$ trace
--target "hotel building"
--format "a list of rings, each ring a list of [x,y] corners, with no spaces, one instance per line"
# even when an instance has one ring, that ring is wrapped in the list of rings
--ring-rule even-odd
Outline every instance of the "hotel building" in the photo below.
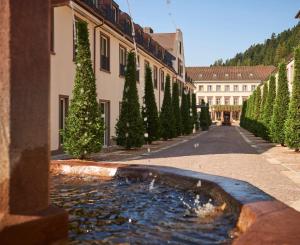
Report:
[[[235,66],[234,67],[226,66],[198,67],[186,67],[188,76],[192,78],[193,82],[196,87],[195,93],[196,93],[198,107],[200,107],[201,101],[202,99],[209,104],[211,116],[213,121],[223,120],[224,116],[229,116],[231,121],[238,121],[241,113],[242,104],[262,82],[266,80],[275,69],[275,66]]]
[[[104,139],[104,146],[112,145],[115,134],[115,128],[119,115],[123,92],[126,61],[127,52],[134,51],[134,45],[132,35],[132,25],[130,16],[120,10],[118,4],[111,0],[83,0],[61,1],[52,8],[51,52],[51,151],[59,150],[63,139],[59,136],[59,131],[64,128],[66,118],[74,84],[76,45],[74,38],[74,22],[80,20],[88,23],[90,47],[95,75],[99,103],[106,129]],[[163,101],[165,80],[167,75],[171,76],[171,81],[179,84],[180,89],[193,91],[194,86],[190,80],[186,81],[183,36],[182,32],[178,28],[175,33],[156,34],[150,27],[143,28],[134,22],[137,47],[139,67],[137,71],[137,88],[141,106],[143,102],[144,90],[144,78],[145,66],[149,65],[152,70],[156,102],[160,110]]]

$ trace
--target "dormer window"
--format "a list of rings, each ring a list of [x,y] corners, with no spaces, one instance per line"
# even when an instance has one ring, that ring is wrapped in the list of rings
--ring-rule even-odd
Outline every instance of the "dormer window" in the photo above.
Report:
[[[117,8],[114,6],[112,6],[112,13],[114,22],[117,23],[118,19]]]
[[[204,75],[200,74],[198,76],[199,78],[203,78],[201,77]]]
[[[213,74],[213,78],[216,78],[217,76],[217,74]]]
[[[252,77],[253,77],[253,73],[250,73],[249,76]]]
[[[225,76],[227,79],[229,76],[229,74],[226,73]]]
[[[238,77],[242,77],[242,74],[240,73],[237,74]]]

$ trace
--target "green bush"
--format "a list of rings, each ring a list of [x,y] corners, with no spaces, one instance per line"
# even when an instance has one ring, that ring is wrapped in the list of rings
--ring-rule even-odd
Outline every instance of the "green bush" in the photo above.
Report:
[[[300,47],[299,47],[295,49],[295,54],[294,56],[295,60],[294,69],[295,69],[294,73],[294,77],[292,85],[293,85],[292,90],[292,94],[291,101],[289,107],[287,119],[285,123],[285,141],[288,147],[297,150],[295,151],[299,151],[300,147]]]
[[[144,127],[144,123],[141,115],[137,89],[136,82],[136,65],[134,53],[130,52],[128,56],[125,78],[121,111],[116,127],[117,144],[124,147],[128,149],[135,147],[141,147],[144,142],[144,134],[145,130]]]
[[[77,25],[77,44],[76,67],[76,73],[73,94],[73,99],[71,100],[70,107],[66,120],[66,124],[65,129],[61,132],[63,139],[63,148],[65,152],[73,156],[81,159],[85,158],[88,154],[97,152],[101,150],[103,138],[103,125],[99,108],[99,105],[97,101],[96,82],[92,66],[88,30],[86,23],[80,21]]]

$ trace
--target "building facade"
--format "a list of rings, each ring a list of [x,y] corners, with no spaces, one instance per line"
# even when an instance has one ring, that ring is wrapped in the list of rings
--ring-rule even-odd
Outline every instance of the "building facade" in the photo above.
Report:
[[[132,25],[130,16],[120,10],[118,5],[113,0],[74,0],[61,3],[52,9],[51,52],[51,113],[50,117],[51,123],[51,150],[56,151],[60,149],[63,140],[59,133],[64,127],[69,105],[72,98],[72,91],[74,86],[76,45],[75,28],[77,20],[84,21],[88,24],[90,47],[96,80],[97,92],[100,107],[105,125],[104,145],[110,145],[115,135],[115,128],[119,115],[123,92],[126,61],[128,52],[135,51],[132,35]],[[145,65],[149,65],[152,70],[155,95],[159,110],[162,104],[166,75],[170,76],[172,82],[178,82],[181,89],[185,88],[192,89],[194,85],[185,82],[183,36],[180,29],[170,35],[175,36],[172,40],[172,50],[165,49],[164,44],[152,37],[155,33],[147,31],[152,28],[143,28],[134,22],[136,38],[139,68],[137,70],[137,86],[140,106],[143,102]],[[183,68],[177,64],[179,59]]]
[[[213,121],[220,121],[224,119],[224,117],[229,117],[231,121],[237,121],[240,119],[242,104],[262,82],[266,80],[275,69],[275,66],[237,66],[233,67],[225,66],[214,66],[210,67],[187,67],[187,74],[191,77],[196,88],[195,91],[197,99],[197,104],[199,108],[202,100],[209,104],[211,116]]]

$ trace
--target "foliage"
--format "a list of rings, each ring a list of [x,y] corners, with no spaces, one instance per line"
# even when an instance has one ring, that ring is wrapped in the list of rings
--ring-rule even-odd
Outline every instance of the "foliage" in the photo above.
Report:
[[[273,112],[270,131],[272,140],[276,143],[280,143],[282,146],[284,143],[285,137],[283,128],[287,117],[287,114],[289,102],[289,97],[288,84],[286,70],[286,66],[283,62],[279,65],[278,80],[278,87]]]
[[[174,114],[175,124],[176,132],[176,136],[180,136],[182,132],[182,123],[180,107],[179,100],[179,90],[178,83],[174,83],[172,89],[172,105]]]
[[[297,150],[295,151],[299,151],[300,147],[300,47],[299,47],[295,49],[295,53],[294,58],[295,58],[294,69],[295,69],[293,83],[291,101],[289,106],[288,115],[287,119],[285,123],[285,141],[288,147]]]
[[[188,101],[188,97],[185,93],[183,89],[182,92],[181,110],[182,128],[182,134],[187,135],[190,133],[190,127],[191,121],[189,107]]]
[[[160,128],[159,121],[157,106],[155,101],[155,97],[152,78],[152,72],[149,66],[146,67],[145,80],[145,86],[144,105],[145,103],[143,110],[144,126],[148,135],[145,139],[149,144],[153,143],[151,142],[160,138],[159,132]]]
[[[86,22],[78,22],[77,27],[77,44],[76,67],[76,73],[73,94],[73,99],[71,100],[69,112],[66,121],[65,129],[61,132],[63,139],[63,148],[65,152],[71,155],[82,159],[86,157],[88,154],[100,151],[102,146],[103,134],[103,126],[99,106],[97,102],[96,82],[92,66],[88,30]]]
[[[200,126],[203,131],[208,130],[209,126],[208,107],[207,109],[207,107],[204,101],[203,99],[201,102],[200,122]]]
[[[195,128],[195,130],[197,130],[198,131],[200,127],[200,125],[197,111],[196,102],[196,94],[193,93],[192,96],[192,108],[193,120],[193,124]]]
[[[124,86],[122,104],[120,116],[116,126],[117,144],[124,147],[128,149],[135,147],[141,147],[144,142],[144,126],[140,111],[140,107],[138,98],[138,94],[136,84],[136,65],[134,53],[132,52],[128,54],[126,71],[125,76],[125,82]]]
[[[266,125],[268,131],[268,135],[269,137],[270,128],[270,124],[273,112],[274,103],[276,96],[276,79],[274,75],[271,75],[270,79],[269,80],[268,92],[265,109],[263,115],[263,121],[264,125]]]
[[[270,38],[265,41],[264,43],[251,45],[245,52],[236,54],[234,58],[226,60],[224,63],[222,59],[217,60],[214,65],[236,66],[245,65],[262,65],[260,64],[269,65],[277,65],[281,60],[285,59],[292,53],[294,48],[300,43],[300,22],[297,25],[290,29],[286,30],[282,32],[277,35],[273,33]]]
[[[173,109],[172,104],[171,94],[170,87],[170,77],[171,76],[167,75],[166,80],[164,92],[164,96],[160,117],[161,131],[161,135],[164,140],[167,140],[175,137],[176,135],[175,121]]]

